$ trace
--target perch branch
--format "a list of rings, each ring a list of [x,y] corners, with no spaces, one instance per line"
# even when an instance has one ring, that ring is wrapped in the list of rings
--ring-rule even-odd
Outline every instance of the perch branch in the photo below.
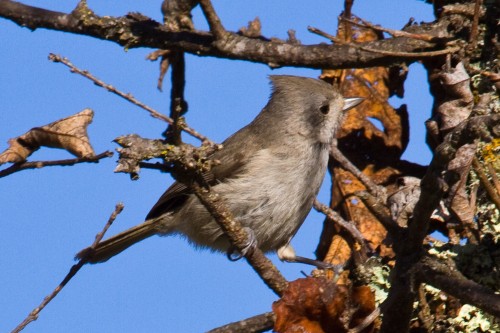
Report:
[[[248,236],[238,221],[234,219],[232,215],[225,207],[219,196],[215,193],[196,184],[192,184],[191,188],[200,201],[210,213],[226,234],[234,246],[242,253],[248,242]],[[267,258],[259,248],[256,247],[246,253],[245,257],[254,270],[256,271],[266,284],[270,288],[280,297],[287,287],[288,283],[271,261]]]

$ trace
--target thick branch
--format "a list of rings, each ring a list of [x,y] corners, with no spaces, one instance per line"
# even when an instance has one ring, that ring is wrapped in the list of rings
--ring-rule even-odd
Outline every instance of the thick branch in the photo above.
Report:
[[[402,62],[409,62],[424,58],[419,52],[442,50],[443,46],[425,41],[403,37],[357,44],[331,45],[322,44],[312,45],[298,45],[281,41],[250,38],[230,32],[224,33],[224,38],[215,40],[211,33],[199,31],[171,31],[161,24],[139,14],[131,14],[121,17],[98,16],[86,7],[86,3],[82,1],[72,13],[57,12],[30,6],[8,0],[0,0],[0,16],[33,30],[43,28],[84,35],[115,42],[128,48],[148,47],[158,49],[177,49],[201,56],[210,56],[231,59],[235,59],[267,64],[274,66],[287,66],[317,68],[342,68],[386,66]],[[439,24],[421,26],[428,35],[447,35],[446,31],[449,21]],[[412,27],[414,33],[417,27]]]
[[[450,265],[443,263],[436,259],[429,257],[424,257],[416,266],[415,271],[419,280],[435,287],[460,300],[464,304],[471,304],[497,317],[500,317],[500,295],[495,294],[492,290],[466,278],[454,267],[450,267]]]
[[[446,136],[442,144],[437,147],[435,154],[426,174],[421,183],[421,194],[413,212],[413,218],[407,230],[407,234],[395,240],[396,264],[392,274],[392,282],[391,289],[383,307],[384,320],[382,325],[381,332],[404,332],[408,331],[416,289],[413,274],[415,265],[420,259],[423,252],[422,245],[424,239],[427,234],[429,222],[432,213],[438,206],[447,186],[452,186],[457,177],[451,172],[445,173],[448,165],[455,157],[458,149],[467,143],[471,143],[479,138],[488,141],[500,135],[500,114],[475,117],[463,122]]]

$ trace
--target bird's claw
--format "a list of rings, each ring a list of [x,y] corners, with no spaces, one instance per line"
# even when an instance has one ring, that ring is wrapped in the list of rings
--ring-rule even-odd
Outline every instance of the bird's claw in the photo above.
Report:
[[[249,253],[255,248],[257,247],[257,239],[256,239],[254,231],[250,228],[246,227],[242,228],[245,230],[248,236],[248,240],[244,247],[240,251],[233,245],[230,246],[227,251],[227,258],[231,261],[237,261],[248,254]]]

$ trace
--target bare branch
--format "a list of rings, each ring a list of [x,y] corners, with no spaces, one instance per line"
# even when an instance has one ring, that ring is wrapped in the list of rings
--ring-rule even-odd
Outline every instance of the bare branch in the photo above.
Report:
[[[273,312],[268,312],[262,314],[239,321],[235,322],[213,329],[206,333],[246,333],[250,332],[254,333],[258,333],[267,331],[273,328],[274,324],[275,316]]]
[[[497,317],[500,317],[500,295],[494,293],[494,291],[488,288],[466,278],[455,268],[453,264],[448,263],[444,263],[436,259],[426,255],[416,266],[414,270],[417,276],[421,281],[433,286],[460,300],[462,304],[471,304]]]
[[[362,22],[361,24],[354,20],[348,19],[347,17],[341,16],[339,19],[361,27],[369,28],[374,30],[388,33],[395,37],[404,37],[421,40],[431,42],[438,42],[443,40],[441,38],[426,34],[417,34],[404,31],[400,30],[396,30],[382,27],[378,25],[371,24],[371,23],[360,18],[358,19]]]
[[[111,92],[119,96],[136,105],[149,112],[152,117],[162,120],[170,124],[174,123],[173,119],[169,117],[164,115],[143,103],[136,99],[129,93],[125,93],[99,79],[87,71],[86,70],[82,70],[73,65],[67,58],[56,55],[51,53],[49,56],[49,60],[63,64],[70,68],[71,72],[79,74],[87,78],[93,82],[98,86],[102,87]],[[199,139],[202,141],[207,141],[208,139],[193,129],[185,125],[182,130]]]
[[[338,45],[299,45],[276,40],[250,38],[226,31],[217,24],[216,17],[209,16],[213,31],[224,36],[221,41],[220,36],[198,31],[173,31],[147,17],[136,13],[121,17],[98,16],[86,6],[85,2],[80,2],[77,8],[70,14],[42,9],[7,0],[0,0],[0,16],[11,20],[22,26],[32,29],[43,28],[90,36],[101,39],[115,42],[128,48],[147,47],[158,49],[178,49],[200,56],[210,56],[231,59],[236,59],[280,66],[339,69],[340,68],[355,68],[392,65],[402,62],[415,61],[422,58],[455,52],[459,47],[452,47],[444,50],[437,44],[405,37],[361,43]],[[447,27],[453,24],[453,20],[442,20],[441,24],[432,24],[422,25],[421,29],[432,35],[447,35]]]
[[[341,166],[341,167],[350,172],[363,183],[364,186],[369,190],[372,195],[379,197],[382,202],[385,202],[387,196],[385,188],[377,185],[373,180],[360,171],[354,164],[350,162],[338,148],[336,145],[332,145],[330,149],[330,154]]]
[[[432,161],[421,183],[421,194],[413,212],[413,218],[406,232],[395,240],[396,265],[392,273],[392,285],[388,296],[382,307],[384,318],[382,325],[381,332],[406,332],[408,329],[417,288],[411,272],[423,253],[422,244],[427,234],[430,218],[433,212],[438,206],[441,199],[448,187],[452,185],[455,181],[451,172],[444,174],[450,161],[454,159],[459,148],[479,138],[488,141],[500,135],[498,125],[500,121],[500,113],[491,115],[474,117],[463,122],[447,135],[441,145],[437,147]]]
[[[472,160],[472,165],[479,178],[481,183],[485,189],[491,199],[498,209],[500,210],[500,197],[499,193],[498,193],[490,182],[486,174],[483,169],[483,168],[476,157]]]
[[[62,281],[54,290],[51,294],[45,297],[41,304],[32,311],[11,333],[17,333],[21,331],[30,323],[38,319],[39,314],[58,294],[64,287],[77,273],[87,262],[87,258],[83,257],[77,264],[73,265],[68,273]],[[96,236],[94,241],[90,247],[90,249],[94,249],[104,236],[106,232],[115,220],[117,215],[121,213],[124,207],[123,203],[118,203],[115,207],[114,211],[103,228]]]
[[[391,217],[390,213],[387,207],[385,202],[382,201],[377,197],[366,191],[359,191],[355,193],[358,198],[362,200],[365,205],[369,210],[387,230],[390,234],[394,237],[398,236],[402,229]]]
[[[477,44],[477,38],[479,30],[478,29],[479,24],[479,20],[481,13],[482,0],[475,0],[474,9],[474,15],[471,27],[471,30],[469,38],[469,43],[468,47],[470,50],[474,50],[476,48]]]
[[[361,332],[376,320],[380,315],[380,309],[378,306],[373,312],[363,319],[363,321],[354,328],[348,330],[348,333],[359,333]]]
[[[113,156],[113,152],[107,151],[102,153],[94,156],[70,159],[50,161],[39,161],[18,163],[11,166],[10,167],[0,171],[0,178],[4,177],[16,172],[29,169],[36,169],[48,166],[70,166],[79,163],[98,163],[100,159],[101,159]]]
[[[172,68],[171,73],[172,82],[170,106],[170,116],[173,121],[169,126],[166,132],[167,141],[168,141],[175,145],[179,145],[182,142],[180,134],[186,125],[181,115],[186,114],[188,105],[184,98],[185,76],[185,62],[184,53],[179,51],[175,51],[170,53],[168,57]]]
[[[321,203],[316,199],[313,204],[314,209],[324,214],[331,220],[340,226],[344,229],[366,250],[366,241],[360,231],[356,227],[353,223],[350,223],[342,218],[339,214],[327,206]]]
[[[210,1],[211,0],[200,0],[199,2],[210,28],[210,30],[217,40],[223,40],[227,32],[226,31],[223,26]]]

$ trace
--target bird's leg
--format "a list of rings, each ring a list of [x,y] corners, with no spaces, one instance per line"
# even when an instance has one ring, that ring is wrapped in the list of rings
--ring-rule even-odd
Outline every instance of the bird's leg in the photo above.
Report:
[[[227,252],[227,256],[230,261],[236,261],[240,259],[257,247],[257,240],[254,232],[251,228],[247,227],[243,227],[248,236],[248,240],[241,252],[238,250],[232,245],[228,248]]]
[[[277,254],[279,259],[286,262],[297,263],[301,263],[310,265],[315,266],[320,269],[330,269],[334,271],[337,276],[343,271],[343,265],[335,265],[331,264],[318,260],[297,256],[293,247],[289,244],[288,244],[278,249]]]

